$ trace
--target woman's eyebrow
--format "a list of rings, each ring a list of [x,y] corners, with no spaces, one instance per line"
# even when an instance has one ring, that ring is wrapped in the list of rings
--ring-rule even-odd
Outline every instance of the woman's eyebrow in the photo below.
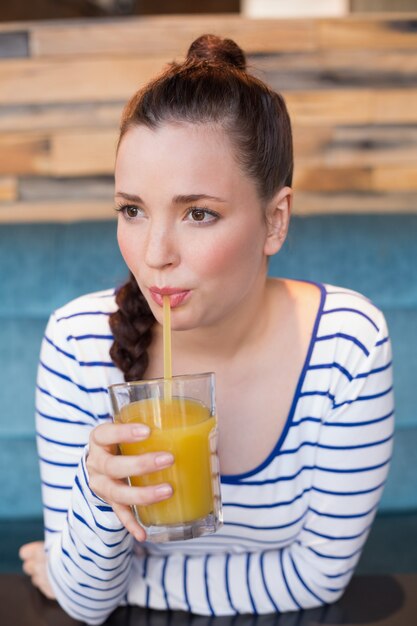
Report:
[[[178,195],[173,198],[173,202],[176,204],[186,204],[191,202],[195,202],[201,200],[213,200],[219,202],[226,202],[226,200],[218,197],[206,194],[189,194],[187,195]]]
[[[173,198],[173,204],[186,204],[191,202],[195,202],[201,200],[211,200],[219,202],[226,202],[226,200],[218,197],[206,194],[201,193],[197,194],[178,195]],[[129,201],[143,204],[143,201],[141,197],[135,194],[130,194],[123,192],[116,192],[115,197],[121,197]]]

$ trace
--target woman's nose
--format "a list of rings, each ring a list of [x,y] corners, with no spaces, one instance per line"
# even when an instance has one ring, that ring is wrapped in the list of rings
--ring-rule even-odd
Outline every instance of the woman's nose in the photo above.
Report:
[[[146,240],[145,263],[150,267],[159,269],[166,266],[177,264],[179,259],[179,252],[175,234],[175,228],[169,224],[164,224],[157,223],[150,224]]]

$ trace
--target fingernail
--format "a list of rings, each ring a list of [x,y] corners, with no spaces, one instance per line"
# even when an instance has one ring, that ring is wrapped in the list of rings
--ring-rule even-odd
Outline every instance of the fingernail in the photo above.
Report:
[[[141,425],[136,425],[132,427],[132,434],[134,437],[143,438],[149,436],[150,432],[150,428],[148,426],[140,424]]]
[[[156,466],[161,467],[167,466],[172,464],[174,460],[174,458],[172,454],[167,453],[163,453],[157,455],[154,460]]]
[[[155,488],[155,495],[159,498],[165,498],[171,496],[173,492],[172,487],[169,485],[162,485]]]

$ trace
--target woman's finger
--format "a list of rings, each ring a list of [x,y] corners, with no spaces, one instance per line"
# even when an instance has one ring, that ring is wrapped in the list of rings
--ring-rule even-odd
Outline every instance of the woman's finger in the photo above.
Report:
[[[110,447],[122,443],[129,443],[143,440],[149,437],[150,432],[150,428],[144,424],[137,423],[121,424],[111,423],[109,422],[98,426],[91,431],[90,437],[90,441],[93,445],[97,445],[103,447]]]
[[[93,467],[95,471],[115,479],[124,479],[131,476],[139,476],[155,472],[159,470],[164,469],[172,465],[174,461],[173,455],[167,452],[152,452],[139,455],[126,456],[118,455],[116,456],[104,451],[101,455],[97,455],[95,459],[91,459],[91,463],[90,467]]]
[[[32,559],[27,559],[29,560],[25,560],[22,566],[24,573],[30,576],[34,575],[35,569],[35,561]]]
[[[136,520],[130,507],[120,504],[116,504],[112,507],[114,511],[121,523],[127,530],[137,541],[141,542],[146,539],[146,533],[145,531]]]
[[[19,550],[19,557],[21,560],[25,560],[42,551],[44,551],[44,541],[35,541],[22,545]]]
[[[130,486],[123,481],[109,481],[107,477],[102,475],[98,475],[90,480],[90,486],[93,491],[114,508],[114,504],[127,505],[147,505],[167,499],[172,496],[173,492],[172,486],[167,483],[164,483],[153,486],[141,487]]]

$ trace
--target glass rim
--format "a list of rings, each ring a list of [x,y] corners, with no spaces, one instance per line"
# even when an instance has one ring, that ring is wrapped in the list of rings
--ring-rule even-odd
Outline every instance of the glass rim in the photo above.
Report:
[[[194,374],[186,374],[176,375],[169,378],[160,377],[137,381],[127,381],[120,383],[115,383],[107,387],[110,392],[121,388],[125,388],[150,385],[153,385],[175,381],[178,381],[186,379],[196,379],[206,377],[215,377],[215,372],[210,371]]]

